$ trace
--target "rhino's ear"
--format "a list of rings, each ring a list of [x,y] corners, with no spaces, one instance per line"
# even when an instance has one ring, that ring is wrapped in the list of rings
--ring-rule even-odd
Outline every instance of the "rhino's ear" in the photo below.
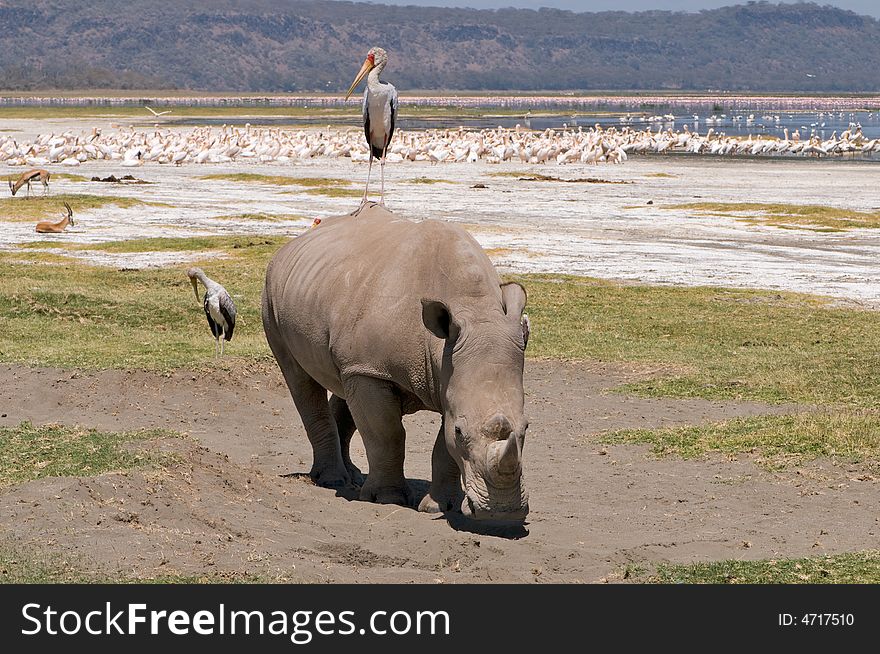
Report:
[[[421,301],[422,307],[422,319],[425,327],[437,337],[445,340],[450,339],[454,340],[458,337],[459,329],[448,307],[444,302],[437,300],[432,300],[423,298]]]
[[[505,314],[519,321],[521,317],[527,301],[527,294],[523,286],[517,283],[514,282],[510,283],[501,284],[502,298]]]

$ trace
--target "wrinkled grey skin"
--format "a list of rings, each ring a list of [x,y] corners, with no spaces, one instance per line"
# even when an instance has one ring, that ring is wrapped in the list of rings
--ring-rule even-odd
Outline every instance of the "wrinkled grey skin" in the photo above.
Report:
[[[528,513],[528,498],[523,484],[521,461],[527,421],[524,415],[523,373],[525,341],[521,318],[527,296],[519,284],[503,284],[479,244],[461,228],[435,220],[415,223],[398,218],[379,205],[367,204],[355,215],[324,219],[319,226],[292,240],[277,253],[268,266],[262,310],[264,328],[313,447],[314,461],[310,474],[318,485],[333,487],[361,483],[361,500],[405,504],[411,502],[403,471],[405,436],[401,416],[421,410],[437,411],[444,417],[432,454],[432,482],[418,510],[434,512],[460,509],[466,515],[479,520],[522,521]],[[349,458],[349,442],[356,427],[363,439],[370,469],[366,482]]]

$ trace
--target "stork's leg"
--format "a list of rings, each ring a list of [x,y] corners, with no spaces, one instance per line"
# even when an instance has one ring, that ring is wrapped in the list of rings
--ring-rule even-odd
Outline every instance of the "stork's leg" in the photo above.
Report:
[[[215,358],[219,356],[219,338],[215,336]]]
[[[386,157],[387,149],[387,145],[383,152],[382,157],[380,161],[380,176],[381,180],[380,193],[380,205],[385,207],[384,198],[384,168]]]
[[[370,180],[372,162],[373,158],[372,150],[371,149],[370,154],[368,169],[368,175],[364,194],[362,200],[361,205],[365,204],[367,201],[369,184]]]
[[[221,337],[218,339],[220,344],[220,356],[222,357],[224,353],[225,330],[225,328],[222,328],[221,333]]]

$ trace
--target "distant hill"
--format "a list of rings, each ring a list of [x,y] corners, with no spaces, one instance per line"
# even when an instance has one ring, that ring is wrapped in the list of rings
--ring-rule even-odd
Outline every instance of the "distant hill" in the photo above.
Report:
[[[370,45],[382,45],[391,55],[386,77],[402,89],[545,90],[574,89],[655,89],[826,92],[879,91],[880,83],[880,21],[839,9],[803,3],[775,5],[762,2],[691,13],[661,11],[578,13],[556,10],[477,10],[390,6],[322,0],[89,0],[0,0],[0,88],[19,90],[50,88],[169,88],[241,91],[337,91],[346,89]]]

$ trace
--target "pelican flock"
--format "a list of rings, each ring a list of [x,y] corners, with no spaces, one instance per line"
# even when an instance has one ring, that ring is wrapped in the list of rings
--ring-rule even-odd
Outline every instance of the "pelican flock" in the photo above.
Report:
[[[791,138],[751,135],[744,137],[729,136],[710,127],[704,134],[687,129],[641,130],[627,126],[597,127],[583,127],[534,131],[522,128],[472,130],[463,128],[397,132],[398,136],[386,149],[385,161],[392,163],[408,160],[435,163],[517,162],[526,163],[622,163],[632,154],[653,154],[783,156],[844,156],[869,155],[880,152],[880,139],[866,139],[857,126],[825,139],[817,135],[801,139],[798,132]],[[31,142],[19,141],[7,135],[0,135],[0,161],[12,166],[79,165],[90,161],[113,160],[128,168],[149,164],[277,163],[320,158],[368,163],[375,154],[359,129],[297,129],[245,127],[201,127],[185,130],[125,128],[106,133],[94,129],[92,133],[63,132],[42,134]]]

